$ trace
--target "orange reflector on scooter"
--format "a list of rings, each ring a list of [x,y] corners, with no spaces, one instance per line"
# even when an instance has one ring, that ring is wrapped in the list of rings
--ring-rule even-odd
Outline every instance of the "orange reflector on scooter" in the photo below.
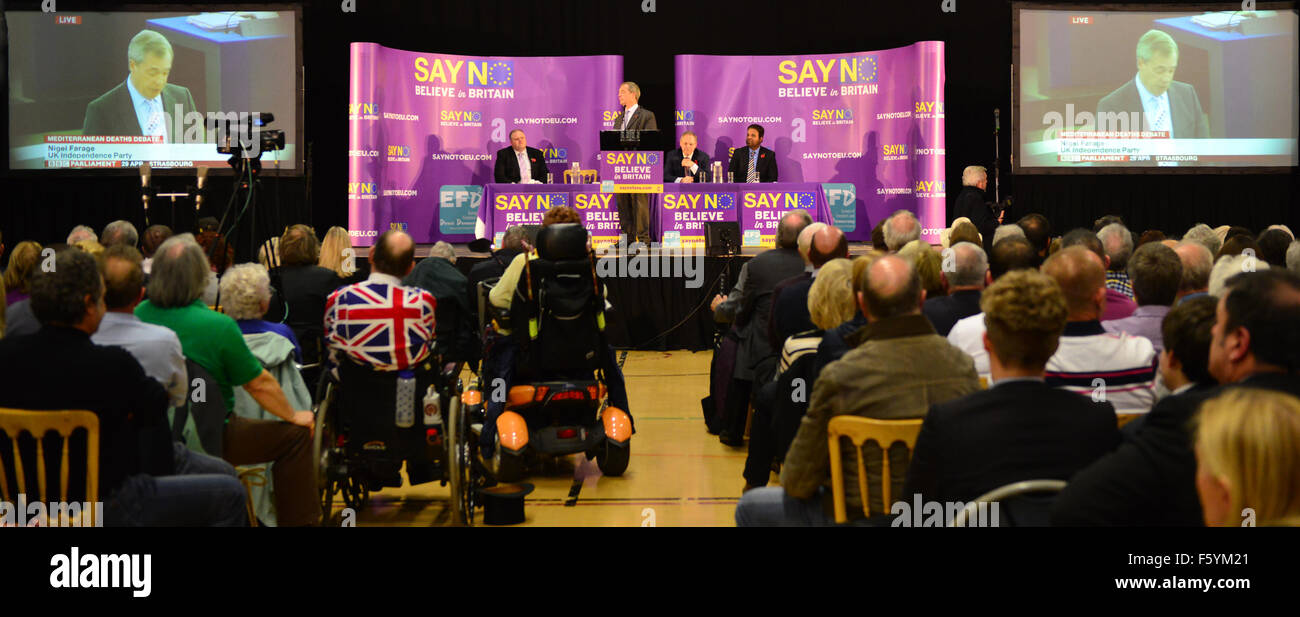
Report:
[[[482,403],[482,392],[479,390],[468,390],[462,393],[461,398],[462,403],[467,406],[478,405]]]

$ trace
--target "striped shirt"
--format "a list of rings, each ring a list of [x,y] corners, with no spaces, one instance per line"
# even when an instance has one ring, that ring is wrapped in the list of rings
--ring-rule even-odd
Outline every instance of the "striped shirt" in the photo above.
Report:
[[[1134,299],[1135,295],[1130,278],[1126,272],[1120,271],[1108,271],[1106,273],[1106,287],[1122,293],[1129,298]]]

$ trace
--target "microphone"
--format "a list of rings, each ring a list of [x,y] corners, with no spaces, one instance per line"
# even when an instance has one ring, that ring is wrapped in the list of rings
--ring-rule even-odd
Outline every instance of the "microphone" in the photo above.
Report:
[[[1000,130],[1000,109],[996,107],[994,111],[995,125],[995,132]]]
[[[205,181],[209,168],[206,166],[199,166],[197,170],[197,183],[195,199],[196,211],[197,213],[201,208]]]

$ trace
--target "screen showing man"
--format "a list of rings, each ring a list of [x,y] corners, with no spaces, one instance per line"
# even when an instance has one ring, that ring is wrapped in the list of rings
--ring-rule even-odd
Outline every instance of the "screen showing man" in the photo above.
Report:
[[[131,39],[127,52],[129,74],[125,81],[94,100],[87,106],[82,135],[135,135],[159,137],[168,143],[175,143],[179,136],[173,134],[173,118],[181,117],[197,109],[189,88],[167,82],[175,54],[166,37],[152,30],[142,30]]]
[[[494,170],[494,182],[499,183],[509,183],[532,184],[547,182],[547,172],[545,158],[542,151],[528,146],[525,131],[515,128],[509,135],[511,146],[498,150]]]
[[[665,182],[684,183],[695,182],[702,170],[708,169],[710,159],[708,155],[697,149],[697,136],[691,131],[685,131],[679,141],[680,148],[669,153],[665,160]]]
[[[1016,8],[1018,37],[1014,53],[1017,108],[1013,142],[1015,170],[1026,173],[1050,173],[1056,170],[1120,172],[1130,169],[1165,167],[1265,167],[1278,172],[1297,165],[1297,137],[1300,132],[1300,101],[1297,51],[1298,14],[1294,9],[1278,10],[1201,12],[1116,9],[1112,4],[1053,9]]]
[[[752,124],[747,127],[745,143],[746,148],[736,150],[732,156],[729,169],[734,182],[756,183],[761,182],[778,182],[777,162],[773,151],[761,146],[765,132],[763,126],[756,124]]]

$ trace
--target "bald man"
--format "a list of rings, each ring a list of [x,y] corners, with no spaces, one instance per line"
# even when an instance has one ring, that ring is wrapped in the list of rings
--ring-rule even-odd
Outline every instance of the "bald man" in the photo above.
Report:
[[[808,233],[808,246],[805,259],[807,263],[805,272],[785,280],[778,284],[774,291],[768,332],[770,347],[776,351],[782,348],[787,338],[798,333],[816,329],[811,321],[808,305],[809,292],[817,273],[824,264],[835,258],[848,258],[848,246],[844,233],[840,229],[821,223],[814,223],[804,230],[812,229],[812,233]]]
[[[922,418],[930,405],[950,400],[978,391],[979,383],[971,358],[939,337],[920,311],[925,296],[919,276],[908,261],[890,254],[875,261],[864,271],[857,302],[868,320],[860,345],[823,369],[814,386],[809,408],[787,454],[781,474],[781,487],[758,488],[745,493],[737,506],[736,519],[738,526],[764,526],[783,525],[806,526],[833,524],[827,439],[827,425],[834,416],[851,415],[882,419]],[[881,496],[881,450],[869,446],[865,455],[872,515],[890,513]],[[856,473],[856,453],[846,449],[844,462],[847,513],[852,518],[862,517],[863,511]],[[900,495],[907,465],[903,449],[890,449],[892,485]]]
[[[1100,319],[1106,302],[1105,263],[1097,254],[1081,246],[1073,246],[1057,252],[1044,263],[1043,272],[1057,281],[1064,293],[1069,311],[1068,320],[1057,351],[1048,362],[1046,376],[1047,384],[1113,403],[1118,413],[1146,413],[1154,403],[1155,350],[1151,340],[1123,333],[1111,334],[1102,327]]]
[[[1182,264],[1182,275],[1175,305],[1189,299],[1208,295],[1208,287],[1210,275],[1214,264],[1213,256],[1203,244],[1192,241],[1185,241],[1177,244],[1173,247]]]
[[[926,300],[923,312],[935,328],[939,335],[947,337],[957,322],[980,312],[980,300],[983,289],[992,282],[989,266],[989,260],[983,248],[971,242],[961,242],[943,251],[943,268],[941,279],[948,294]]]

